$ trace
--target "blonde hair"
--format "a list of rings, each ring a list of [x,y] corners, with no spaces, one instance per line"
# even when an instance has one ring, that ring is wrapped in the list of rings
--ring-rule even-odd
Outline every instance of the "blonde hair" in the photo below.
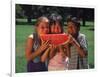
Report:
[[[42,22],[44,22],[49,23],[49,19],[47,17],[43,16],[41,17],[39,17],[36,22],[35,26],[37,26]]]

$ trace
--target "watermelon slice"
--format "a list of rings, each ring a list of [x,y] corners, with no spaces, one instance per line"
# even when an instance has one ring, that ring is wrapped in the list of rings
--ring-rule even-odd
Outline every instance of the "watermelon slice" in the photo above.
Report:
[[[63,44],[63,43],[67,42],[68,38],[68,35],[66,34],[43,34],[45,35],[41,35],[41,39],[44,41],[45,41],[49,40],[50,42],[50,44],[59,45]]]

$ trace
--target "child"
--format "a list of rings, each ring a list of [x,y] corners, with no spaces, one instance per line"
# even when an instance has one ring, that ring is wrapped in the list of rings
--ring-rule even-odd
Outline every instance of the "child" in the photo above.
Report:
[[[43,57],[42,55],[42,58],[45,62],[45,58],[46,60],[49,55],[48,67],[48,71],[61,70],[65,70],[67,65],[68,59],[66,62],[66,58],[68,58],[66,53],[67,51],[63,49],[63,46],[57,46],[51,45],[45,53]],[[50,31],[51,29],[50,33],[53,34],[63,34],[63,29],[61,20],[61,16],[60,15],[56,15],[52,14],[50,17]]]
[[[36,72],[43,71],[47,71],[47,69],[45,65],[45,62],[41,62],[41,56],[46,49],[48,48],[49,44],[49,42],[48,41],[44,42],[43,43],[40,39],[40,35],[42,34],[46,34],[49,33],[49,22],[48,18],[44,17],[39,17],[41,18],[38,18],[35,27],[36,25],[36,33],[31,34],[28,38],[26,48],[26,52],[27,66],[27,71],[30,72]]]
[[[87,69],[88,68],[87,55],[88,51],[87,53],[87,43],[86,36],[78,31],[80,31],[80,24],[78,20],[76,20],[78,19],[74,17],[67,20],[67,29],[69,36],[69,45],[67,42],[67,46],[71,47],[70,48],[70,51],[71,55],[70,53],[71,57],[69,59],[69,64],[68,69]]]

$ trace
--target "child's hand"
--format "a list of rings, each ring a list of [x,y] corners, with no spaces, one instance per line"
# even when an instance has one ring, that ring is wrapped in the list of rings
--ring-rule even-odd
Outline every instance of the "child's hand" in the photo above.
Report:
[[[42,43],[40,47],[39,48],[40,52],[42,52],[49,47],[49,41],[43,41],[42,39]]]
[[[57,46],[53,45],[50,45],[50,55],[49,53],[50,59],[54,57],[57,51],[56,50]]]
[[[70,34],[69,36],[68,43],[73,44],[75,40]]]
[[[72,35],[69,34],[68,36],[68,40],[65,42],[61,44],[61,46],[65,46],[69,44],[73,44],[74,42],[74,37],[73,39]]]
[[[78,45],[76,46],[80,47],[79,43],[74,39],[76,38],[74,38],[70,35],[69,34],[69,38],[68,42],[73,45]]]
[[[55,50],[57,46],[53,45],[50,45],[50,48],[51,50]]]

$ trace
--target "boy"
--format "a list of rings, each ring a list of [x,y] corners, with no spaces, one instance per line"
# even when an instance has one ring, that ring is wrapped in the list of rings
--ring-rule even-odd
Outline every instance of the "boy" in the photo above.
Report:
[[[67,20],[67,31],[69,35],[69,42],[68,46],[70,49],[70,55],[68,69],[87,69],[88,68],[88,64],[87,57],[88,56],[87,53],[88,53],[87,50],[87,41],[85,35],[79,32],[80,30],[80,24],[77,19],[78,18],[73,17],[75,18],[71,18]]]

